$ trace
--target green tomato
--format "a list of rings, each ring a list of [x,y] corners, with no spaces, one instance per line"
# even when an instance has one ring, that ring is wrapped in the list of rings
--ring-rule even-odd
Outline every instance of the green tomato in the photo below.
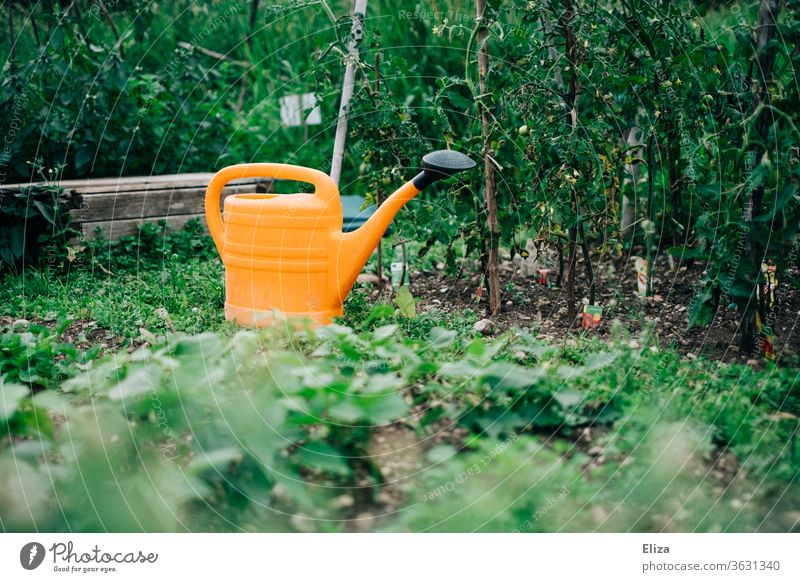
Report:
[[[518,134],[521,136],[525,136],[529,135],[529,129],[527,125],[523,125],[518,128]]]

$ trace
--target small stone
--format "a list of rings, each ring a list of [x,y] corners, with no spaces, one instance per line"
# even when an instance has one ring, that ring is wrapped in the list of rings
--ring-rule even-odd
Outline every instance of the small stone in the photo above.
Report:
[[[599,446],[594,446],[590,448],[587,451],[589,455],[597,457],[601,455],[603,450],[603,448]]]
[[[601,524],[605,522],[608,518],[608,514],[604,508],[600,506],[593,506],[590,510],[591,517],[596,524]]]
[[[30,324],[29,320],[23,319],[16,319],[12,324],[12,329],[17,330],[23,330],[28,328]]]
[[[331,500],[330,506],[335,509],[342,509],[352,507],[354,504],[354,498],[350,495],[345,494],[337,497]]]
[[[316,531],[315,525],[313,520],[306,516],[302,514],[296,514],[291,517],[290,522],[293,528],[298,531],[304,533],[312,533]]]
[[[495,323],[489,319],[482,319],[474,324],[473,329],[478,332],[485,336],[491,335],[494,333]]]
[[[696,354],[692,353],[688,353],[687,356],[688,359],[693,360],[697,358]]]
[[[751,366],[755,366],[759,365],[759,361],[756,359],[748,359],[746,363],[747,365]]]
[[[357,281],[358,284],[377,284],[379,280],[378,276],[374,274],[366,273],[358,274]]]
[[[532,319],[530,316],[522,315],[520,315],[518,316],[520,320],[529,321]]]
[[[509,306],[513,305],[513,301],[509,300],[506,303],[507,306]]]
[[[527,359],[527,355],[525,352],[521,351],[517,351],[514,353],[514,357],[519,360],[523,360]]]
[[[634,339],[629,341],[629,347],[632,349],[640,349],[640,345],[638,341]]]
[[[680,312],[685,312],[687,309],[688,308],[684,305],[682,305],[678,307],[677,311]]]
[[[384,489],[382,489],[375,498],[377,502],[383,505],[396,505],[396,501],[389,492]]]
[[[786,520],[787,518],[787,523],[792,524],[800,524],[800,511],[790,511],[785,514]]]
[[[374,515],[368,512],[364,512],[358,514],[355,518],[355,522],[356,528],[360,531],[368,531],[372,529],[374,522]]]
[[[446,293],[448,291],[448,287],[443,287],[440,289],[440,293]]]

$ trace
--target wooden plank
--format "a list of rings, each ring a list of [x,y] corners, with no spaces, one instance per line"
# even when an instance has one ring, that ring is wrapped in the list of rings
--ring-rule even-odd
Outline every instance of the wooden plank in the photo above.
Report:
[[[88,239],[94,239],[97,227],[103,229],[105,238],[115,240],[126,235],[135,235],[142,225],[164,220],[170,229],[179,230],[191,219],[198,218],[205,228],[204,207],[205,190],[214,174],[209,173],[179,174],[64,181],[58,184],[63,188],[74,226]],[[234,193],[264,193],[273,191],[273,180],[266,178],[247,178],[229,182],[222,195],[222,199]],[[4,185],[0,187],[0,201],[3,194],[17,192],[26,187],[44,185],[44,183]]]
[[[109,185],[101,184],[90,184],[71,188],[70,192],[81,195],[91,195],[95,194],[137,192],[155,190],[195,188],[205,189],[213,176],[213,174],[208,174],[202,179],[183,179],[177,175],[173,181],[150,181],[117,183]],[[230,185],[254,188],[260,184],[270,184],[272,180],[259,178],[247,178],[249,179],[236,180],[229,183]]]
[[[160,217],[187,214],[198,214],[204,212],[205,194],[205,187],[186,188],[95,194],[84,194],[79,208],[70,212],[75,222],[116,220],[146,217]],[[262,183],[257,184],[235,185],[223,189],[222,200],[233,193],[242,193],[267,192],[272,183]]]
[[[151,189],[187,188],[206,187],[214,175],[213,173],[191,173],[187,174],[179,174],[127,177],[74,180],[61,181],[57,184],[66,191],[78,194],[103,193],[109,193],[146,190]],[[25,183],[2,185],[0,192],[4,191],[15,192],[27,187],[45,185],[40,183]],[[248,178],[234,181],[230,184],[255,184],[263,182],[272,182],[267,178]]]
[[[204,228],[207,228],[205,220],[204,214],[188,214],[186,215],[163,217],[138,218],[122,220],[87,222],[81,224],[81,230],[84,238],[88,240],[92,240],[96,238],[96,230],[98,227],[102,229],[104,238],[108,240],[118,240],[121,236],[136,235],[139,227],[147,223],[154,223],[164,219],[171,230],[179,230],[185,226],[187,222],[193,219],[199,219]]]

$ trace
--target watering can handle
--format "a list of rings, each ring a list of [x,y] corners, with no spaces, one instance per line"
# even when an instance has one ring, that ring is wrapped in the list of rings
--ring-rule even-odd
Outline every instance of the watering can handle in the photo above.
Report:
[[[235,164],[224,168],[216,173],[207,187],[205,199],[205,210],[208,227],[217,248],[221,253],[224,236],[224,225],[220,209],[220,198],[222,191],[227,183],[234,180],[257,177],[289,180],[314,184],[315,195],[319,197],[327,204],[340,204],[338,186],[328,175],[321,171],[300,166],[285,164],[265,163]]]

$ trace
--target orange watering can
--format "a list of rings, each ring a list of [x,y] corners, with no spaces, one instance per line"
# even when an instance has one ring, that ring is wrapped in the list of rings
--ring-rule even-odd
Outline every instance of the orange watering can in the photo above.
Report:
[[[264,326],[274,322],[276,313],[291,318],[310,318],[317,326],[331,323],[332,318],[343,313],[343,302],[365,264],[397,212],[423,189],[438,180],[475,166],[475,162],[465,155],[454,151],[440,149],[423,157],[423,171],[387,198],[365,224],[353,232],[343,233],[343,214],[337,185],[328,175],[320,171],[294,165],[259,163],[235,165],[222,169],[213,177],[206,191],[205,208],[208,227],[225,266],[226,297],[225,310],[226,318],[244,325]],[[313,194],[237,194],[228,196],[224,203],[224,221],[220,211],[220,196],[225,184],[233,180],[254,177],[274,178],[310,183],[316,188]]]

